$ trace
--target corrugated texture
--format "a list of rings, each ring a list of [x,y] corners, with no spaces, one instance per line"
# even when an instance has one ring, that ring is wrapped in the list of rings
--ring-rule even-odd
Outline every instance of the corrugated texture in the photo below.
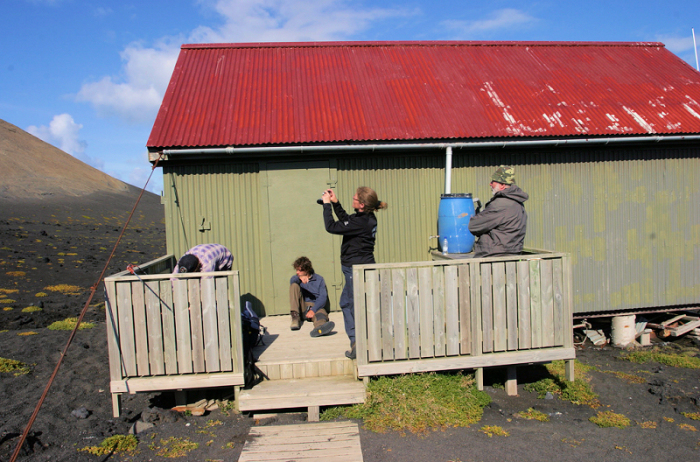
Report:
[[[505,162],[516,166],[516,181],[531,197],[526,203],[528,218],[527,246],[571,253],[574,273],[574,309],[576,313],[691,304],[697,304],[700,299],[700,212],[697,205],[700,200],[700,187],[693,177],[700,168],[699,149],[681,148],[654,149],[577,151],[551,151],[529,156],[525,165],[521,156],[484,151],[480,156],[459,156],[454,175],[456,191],[472,192],[487,199],[490,195],[487,182],[495,166]]]
[[[700,169],[699,148],[652,147],[644,149],[546,150],[524,157],[522,152],[496,150],[464,151],[455,150],[452,192],[470,192],[485,203],[491,196],[488,183],[492,171],[502,163],[516,166],[516,181],[531,197],[525,204],[529,219],[526,246],[571,253],[574,273],[574,310],[578,313],[690,304],[700,301],[700,207],[700,184],[694,179]],[[268,196],[263,163],[164,166],[168,251],[178,255],[197,243],[219,242],[229,247],[235,255],[234,268],[241,271],[241,291],[269,313],[286,312],[287,306],[275,306],[271,278],[271,224],[265,222],[273,196]],[[430,260],[429,250],[438,243],[428,237],[437,234],[437,216],[440,197],[444,187],[444,156],[433,152],[396,154],[391,157],[362,156],[338,158],[331,176],[337,178],[336,193],[346,207],[358,186],[372,186],[390,207],[377,213],[378,222],[376,260],[381,263]],[[322,229],[321,208],[313,204],[313,214],[296,217],[289,213],[289,224],[276,223],[298,239],[300,252],[308,245],[308,227]],[[331,256],[313,261],[316,267],[338,266],[339,242]],[[324,269],[323,274],[332,290],[333,273]],[[198,232],[203,217],[212,231]],[[299,182],[303,182],[308,170],[298,169]],[[305,196],[298,201],[315,201]]]
[[[677,149],[618,150],[612,157],[610,151],[544,152],[522,165],[522,155],[486,150],[456,157],[453,173],[453,192],[470,192],[485,203],[491,196],[488,181],[494,169],[504,163],[516,166],[518,184],[531,195],[526,205],[529,218],[526,246],[572,253],[574,273],[574,304],[576,313],[697,303],[700,298],[700,274],[697,270],[700,254],[700,186],[692,177],[700,168],[697,150]],[[427,241],[427,237],[437,233],[437,212],[444,181],[443,157],[427,154],[415,157],[345,159],[338,163],[338,192],[341,202],[349,202],[356,186],[369,185],[376,189],[381,199],[389,202],[389,209],[377,213],[378,223],[376,259],[382,263],[429,260],[429,246],[435,247],[436,240]]]
[[[430,249],[437,249],[437,239],[428,239],[437,233],[438,208],[441,193],[444,192],[444,157],[430,153],[409,156],[345,158],[338,160],[338,184],[337,193],[340,201],[347,210],[351,208],[352,198],[358,186],[369,186],[376,190],[380,200],[388,203],[388,209],[376,212],[378,224],[375,257],[377,263],[405,262],[430,260]]]
[[[240,287],[242,294],[252,293],[261,294],[268,290],[263,276],[264,270],[259,263],[259,254],[264,241],[258,210],[261,210],[258,164],[229,164],[186,166],[163,166],[167,242],[167,251],[177,258],[193,246],[206,243],[219,243],[229,248],[234,256],[233,269],[241,271]]]
[[[700,74],[658,43],[379,42],[369,43],[246,44],[184,45],[148,142],[149,148],[219,146],[249,146],[274,144],[398,140],[449,139],[700,133]]]

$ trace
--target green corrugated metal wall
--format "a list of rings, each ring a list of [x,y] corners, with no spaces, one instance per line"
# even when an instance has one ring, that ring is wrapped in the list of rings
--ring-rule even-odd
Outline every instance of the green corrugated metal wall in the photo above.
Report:
[[[533,152],[454,150],[452,192],[471,192],[485,203],[490,198],[489,177],[499,164],[515,164],[518,184],[531,196],[526,206],[529,218],[526,246],[573,253],[575,313],[646,307],[693,304],[700,303],[700,186],[695,177],[700,168],[700,149],[664,147],[653,149],[561,149]],[[263,162],[164,167],[168,250],[178,255],[197,243],[218,241],[230,247],[237,258],[233,266],[241,271],[242,293],[248,293],[265,303],[269,296],[269,250],[265,251],[266,188],[257,171],[265,168]],[[379,223],[376,256],[378,262],[420,261],[430,259],[429,251],[438,241],[428,237],[437,234],[437,217],[440,195],[444,190],[445,151],[397,154],[380,153],[341,157],[331,161],[332,176],[337,175],[337,195],[347,207],[357,186],[371,186],[390,207],[377,213]],[[212,230],[202,233],[197,231],[203,218],[212,222]],[[317,198],[299,198],[306,202]]]
[[[194,245],[208,243],[220,243],[230,249],[234,256],[234,268],[240,271],[241,294],[257,294],[265,292],[264,268],[260,265],[263,242],[260,212],[261,208],[259,162],[217,164],[164,166],[164,193],[167,245],[167,252],[178,257]]]

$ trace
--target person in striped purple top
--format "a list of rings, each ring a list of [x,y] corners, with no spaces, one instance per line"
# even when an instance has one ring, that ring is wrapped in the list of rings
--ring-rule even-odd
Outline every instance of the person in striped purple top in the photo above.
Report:
[[[231,253],[225,246],[218,244],[200,244],[187,251],[179,260],[173,272],[174,273],[206,272],[223,271],[229,271],[232,267],[233,257]]]

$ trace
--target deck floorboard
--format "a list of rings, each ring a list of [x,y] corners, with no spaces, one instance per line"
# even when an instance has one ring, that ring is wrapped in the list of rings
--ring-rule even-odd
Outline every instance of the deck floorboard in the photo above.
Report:
[[[349,341],[344,329],[342,312],[331,312],[328,318],[335,323],[335,328],[330,335],[315,338],[309,337],[313,326],[311,322],[305,322],[299,331],[291,331],[290,326],[291,319],[289,315],[277,316],[271,316],[261,319],[261,324],[266,327],[267,333],[253,351],[259,365],[272,364],[270,363],[283,364],[297,363],[298,359],[311,360],[346,360],[344,353],[349,349]]]

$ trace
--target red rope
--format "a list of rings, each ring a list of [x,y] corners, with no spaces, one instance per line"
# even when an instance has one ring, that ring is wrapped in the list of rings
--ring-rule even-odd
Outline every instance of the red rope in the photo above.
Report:
[[[43,392],[11,457],[10,462],[15,462],[38,414],[40,409],[44,402],[51,386],[58,372],[69,347],[75,336],[99,285],[102,281],[109,265],[142,197],[156,167],[162,156],[162,153],[153,165],[151,172],[138,197],[117,239],[110,255],[95,284],[91,285],[89,297],[81,311],[75,326],[70,335],[66,345],[63,350],[56,366]]]

